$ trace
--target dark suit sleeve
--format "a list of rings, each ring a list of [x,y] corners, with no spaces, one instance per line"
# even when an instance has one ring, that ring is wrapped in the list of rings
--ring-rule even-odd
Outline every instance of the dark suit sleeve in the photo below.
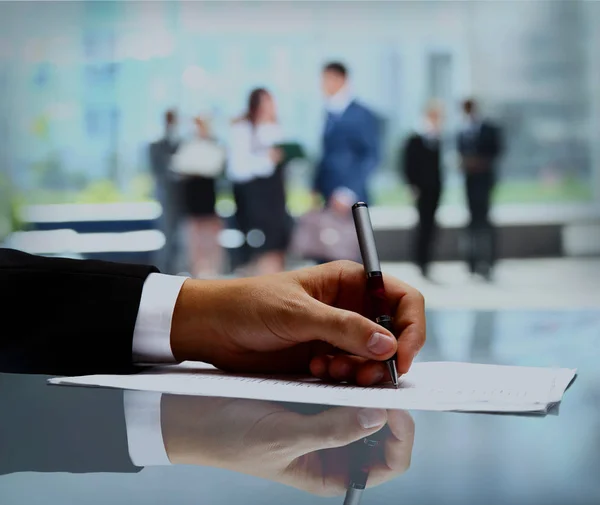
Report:
[[[122,390],[112,389],[62,387],[46,385],[47,376],[2,374],[0,380],[0,475],[26,471],[41,472],[61,472],[78,473],[101,472],[131,473],[140,471],[140,467],[134,466],[129,456]]]
[[[3,314],[2,329],[0,333],[0,372],[45,373],[55,375],[71,375],[105,373],[126,373],[132,371],[132,339],[144,282],[149,274],[157,271],[154,267],[113,263],[97,261],[39,257],[8,249],[0,249],[0,306]]]

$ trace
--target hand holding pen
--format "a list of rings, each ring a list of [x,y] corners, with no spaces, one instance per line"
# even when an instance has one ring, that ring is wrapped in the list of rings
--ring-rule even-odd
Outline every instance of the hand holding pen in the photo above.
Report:
[[[407,372],[415,356],[425,342],[425,315],[423,297],[418,290],[391,276],[385,276],[385,292],[394,324],[393,333],[374,321],[366,304],[367,286],[363,265],[348,261],[338,261],[314,267],[273,275],[242,279],[222,280],[187,280],[183,285],[176,304],[171,327],[171,347],[176,360],[204,361],[229,372],[312,374],[322,380],[355,383],[364,387],[389,379],[385,360],[396,357],[399,374]]]

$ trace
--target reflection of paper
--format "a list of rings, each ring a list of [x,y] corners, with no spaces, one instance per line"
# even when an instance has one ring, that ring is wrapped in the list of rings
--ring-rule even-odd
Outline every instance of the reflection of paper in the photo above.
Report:
[[[326,384],[314,379],[296,379],[246,375],[233,375],[224,373],[204,364],[186,363],[176,366],[159,367],[140,374],[127,376],[103,375],[50,379],[51,384],[98,386],[181,394],[215,396],[347,406],[425,410],[497,412],[546,412],[550,405],[560,402],[564,392],[576,374],[576,370],[524,367],[515,367],[447,362],[414,363],[410,372],[401,378],[401,388],[397,390],[388,385],[366,388],[343,384],[339,385]]]

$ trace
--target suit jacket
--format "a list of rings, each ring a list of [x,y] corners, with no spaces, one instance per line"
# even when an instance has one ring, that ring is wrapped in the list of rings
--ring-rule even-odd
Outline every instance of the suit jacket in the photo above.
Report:
[[[169,171],[169,166],[171,158],[175,153],[179,146],[179,142],[173,142],[165,138],[164,138],[150,144],[149,150],[151,171],[157,180],[163,182],[170,179],[171,175]]]
[[[0,379],[0,475],[26,471],[83,473],[88,472],[108,472],[131,473],[141,470],[133,464],[129,456],[123,402],[123,392],[119,390],[46,386],[46,376],[1,374]]]
[[[503,149],[503,142],[500,128],[488,121],[483,121],[477,131],[473,134],[467,129],[460,132],[457,140],[459,152],[462,158],[463,167],[468,172],[470,171],[465,162],[470,158],[479,158],[485,166],[485,171],[492,171],[494,167],[494,162],[501,153]]]
[[[161,140],[151,143],[149,149],[149,160],[152,173],[155,179],[157,196],[158,200],[163,204],[171,205],[175,203],[176,182],[176,178],[170,171],[170,164],[172,156],[175,154],[179,147],[179,143],[170,141],[166,137]]]
[[[3,315],[0,332],[0,372],[43,373],[55,375],[73,375],[103,373],[127,373],[132,371],[132,339],[144,282],[149,274],[157,271],[154,267],[96,261],[38,257],[10,249],[0,249],[0,307]]]
[[[331,197],[335,190],[341,187],[349,188],[363,201],[368,201],[367,185],[369,176],[373,173],[380,159],[380,128],[379,119],[368,109],[354,100],[340,116],[332,120],[331,126],[325,129],[323,140],[323,153],[322,158],[317,168],[313,189],[319,193],[327,200]]]
[[[417,134],[413,134],[407,141],[402,154],[402,164],[401,169],[404,174],[406,180],[411,186],[415,186],[421,190],[432,189],[439,189],[441,186],[441,166],[440,145],[439,140],[428,141],[423,135]]]

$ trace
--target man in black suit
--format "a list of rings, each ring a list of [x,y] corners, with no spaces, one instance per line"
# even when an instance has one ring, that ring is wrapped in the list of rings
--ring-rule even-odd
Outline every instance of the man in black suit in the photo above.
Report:
[[[442,113],[440,108],[432,103],[426,111],[425,123],[422,131],[411,135],[403,149],[402,168],[406,181],[410,185],[415,201],[419,217],[414,244],[414,259],[424,277],[428,277],[436,225],[435,218],[442,190],[440,137],[441,129]]]
[[[468,229],[468,263],[471,272],[483,275],[486,279],[490,280],[492,269],[496,259],[495,234],[489,215],[492,194],[496,179],[496,162],[502,151],[502,141],[500,128],[490,121],[482,119],[478,114],[477,105],[474,100],[470,99],[464,102],[462,106],[466,124],[458,136],[458,148],[461,158],[462,169],[465,175],[467,201],[471,218]]]
[[[175,273],[177,255],[178,251],[177,232],[180,224],[181,212],[179,185],[175,175],[170,170],[171,159],[179,147],[179,141],[176,134],[177,122],[176,111],[170,110],[165,113],[165,129],[164,136],[157,141],[150,144],[149,151],[149,160],[156,187],[156,196],[162,208],[162,213],[158,223],[165,238],[165,244],[158,253],[156,263],[164,273]]]
[[[364,316],[365,276],[361,265],[344,261],[276,275],[244,279],[220,280],[196,280],[160,274],[154,267],[34,256],[18,251],[0,248],[0,301],[3,329],[0,333],[0,372],[22,372],[70,375],[132,372],[137,364],[173,363],[187,360],[207,362],[223,370],[260,373],[310,373],[322,379],[355,382],[363,386],[385,380],[386,368],[383,361],[396,354],[399,373],[406,373],[425,340],[424,298],[417,290],[391,277],[386,277],[386,289],[391,305],[395,308],[396,336]]]

